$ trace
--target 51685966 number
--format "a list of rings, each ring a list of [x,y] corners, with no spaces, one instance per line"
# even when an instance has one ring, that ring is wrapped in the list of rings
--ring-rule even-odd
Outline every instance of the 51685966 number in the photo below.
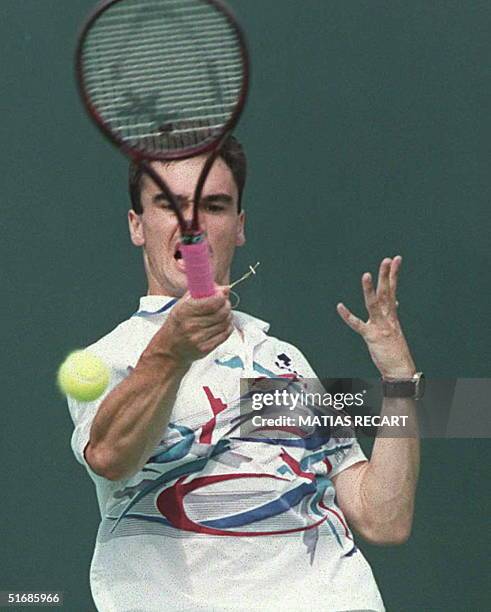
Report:
[[[0,591],[0,607],[21,606],[63,606],[63,593],[58,591],[35,592],[31,591]]]

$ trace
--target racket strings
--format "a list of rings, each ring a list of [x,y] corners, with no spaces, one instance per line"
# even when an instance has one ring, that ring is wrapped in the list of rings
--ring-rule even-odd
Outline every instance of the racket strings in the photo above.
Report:
[[[138,33],[139,39],[141,43],[136,42],[132,47],[134,53],[140,53],[160,49],[162,44],[170,51],[183,48],[186,49],[193,48],[192,44],[184,42],[181,35],[176,35],[174,29],[167,29],[161,26],[150,26],[143,28],[139,28]],[[127,29],[122,28],[119,30],[112,29],[110,34],[101,35],[99,31],[91,32],[92,43],[100,46],[101,50],[107,51],[111,51],[115,49],[121,51],[127,46]],[[201,28],[200,35],[209,37],[213,34],[216,37],[228,34],[229,30],[221,26],[217,27],[215,24],[211,23],[208,27],[204,21],[200,23]],[[159,40],[149,44],[144,42],[147,37],[153,34],[158,34]],[[214,48],[212,44],[205,44],[205,49]],[[169,42],[176,43],[169,46]],[[119,32],[123,35],[118,36]],[[159,38],[165,35],[165,38]]]
[[[82,52],[82,68],[86,91],[90,102],[104,122],[126,144],[147,153],[169,152],[199,145],[216,139],[234,112],[242,92],[244,68],[240,42],[235,28],[224,14],[206,0],[121,0],[104,12],[92,26],[86,38]]]

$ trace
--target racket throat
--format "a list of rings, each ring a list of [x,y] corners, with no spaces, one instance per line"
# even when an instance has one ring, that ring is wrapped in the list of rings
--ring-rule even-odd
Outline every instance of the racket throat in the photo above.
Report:
[[[203,232],[195,231],[197,232],[192,232],[182,235],[180,241],[181,241],[181,245],[186,246],[197,245],[206,241],[206,236]]]

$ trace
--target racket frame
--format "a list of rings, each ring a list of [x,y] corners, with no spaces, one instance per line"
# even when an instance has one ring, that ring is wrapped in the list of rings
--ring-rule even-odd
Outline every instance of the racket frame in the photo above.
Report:
[[[201,259],[208,258],[208,268],[199,273],[208,278],[200,279],[198,272],[194,269],[194,281],[191,277],[193,270],[187,271],[189,287],[193,297],[203,297],[214,294],[211,266],[204,235],[199,226],[199,217],[198,213],[202,190],[209,173],[220,152],[222,146],[239,121],[247,100],[250,80],[250,60],[244,33],[230,8],[220,0],[202,0],[222,13],[235,31],[239,44],[243,71],[241,88],[235,108],[229,119],[212,140],[199,145],[166,152],[149,152],[128,144],[125,140],[114,133],[92,102],[84,84],[83,55],[85,40],[92,27],[99,17],[116,4],[127,0],[102,0],[90,13],[79,32],[75,60],[75,74],[78,91],[87,112],[103,135],[146,173],[166,196],[177,218],[181,232],[182,252],[186,254],[185,260],[194,253],[196,262],[196,254],[201,251]],[[191,223],[185,220],[179,205],[172,191],[150,163],[157,161],[171,162],[188,159],[202,155],[210,153],[200,173],[193,197],[193,213]]]
[[[216,135],[214,139],[200,145],[187,147],[170,152],[153,152],[149,154],[136,147],[131,146],[113,132],[91,101],[84,85],[83,72],[83,55],[84,43],[90,30],[99,17],[114,5],[127,0],[103,0],[90,13],[80,31],[77,42],[75,68],[77,86],[82,100],[87,111],[103,134],[115,145],[136,162],[143,161],[175,161],[201,155],[211,151],[216,147],[217,143],[223,140],[225,135],[233,131],[241,116],[248,96],[250,76],[250,63],[245,36],[231,9],[220,0],[201,0],[201,2],[207,3],[223,13],[237,34],[239,43],[243,69],[243,77],[241,89],[235,109],[230,118]]]

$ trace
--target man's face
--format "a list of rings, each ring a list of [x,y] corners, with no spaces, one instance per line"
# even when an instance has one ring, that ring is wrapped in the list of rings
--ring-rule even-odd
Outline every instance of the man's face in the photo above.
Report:
[[[145,267],[148,283],[148,291],[150,295],[166,295],[180,297],[187,291],[187,285],[183,261],[179,251],[180,230],[176,217],[157,185],[145,174],[142,179],[141,201],[144,212],[139,216],[131,209],[128,214],[130,232],[133,244],[143,247]],[[215,162],[208,176],[202,192],[202,200],[199,211],[201,228],[206,232],[210,249],[216,284],[225,285],[230,282],[230,268],[236,246],[244,245],[244,213],[237,213],[238,191],[231,171],[223,160],[219,157]],[[169,163],[154,162],[153,166],[162,177],[181,204],[183,213],[186,219],[191,219],[194,192],[200,173],[206,158],[202,156],[187,160]]]

